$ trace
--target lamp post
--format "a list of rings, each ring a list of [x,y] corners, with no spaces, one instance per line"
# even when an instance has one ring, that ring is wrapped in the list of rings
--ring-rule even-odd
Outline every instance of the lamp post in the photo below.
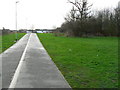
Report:
[[[15,4],[16,8],[15,6],[16,10],[16,38],[15,38],[17,42],[18,38],[18,34],[17,27],[17,4],[20,2],[18,1],[15,2],[16,6]]]

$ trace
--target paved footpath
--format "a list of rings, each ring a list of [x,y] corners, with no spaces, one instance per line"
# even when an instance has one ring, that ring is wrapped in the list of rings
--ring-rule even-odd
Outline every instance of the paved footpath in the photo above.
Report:
[[[2,88],[8,88],[12,78],[16,69],[20,59],[24,50],[26,45],[27,45],[28,37],[29,39],[29,34],[27,34],[22,38],[15,44],[8,49],[4,52],[1,54],[0,55],[0,61],[2,61]]]
[[[21,57],[23,58],[23,60],[18,74],[17,75],[16,73],[17,77],[13,77],[13,79],[10,80],[11,76],[13,76],[13,72],[16,72],[14,67],[17,65],[20,66],[17,63],[22,58],[18,58],[19,60],[14,60],[10,59],[9,53],[11,53],[10,51],[6,54],[3,53],[4,57],[9,58],[9,63],[7,63],[3,66],[5,69],[6,64],[14,65],[14,66],[13,68],[12,65],[9,73],[9,70],[7,70],[4,71],[4,68],[3,71],[5,73],[1,74],[3,75],[3,88],[8,88],[8,86],[12,84],[15,87],[13,88],[71,88],[67,82],[64,78],[63,76],[54,63],[49,56],[39,40],[36,34],[34,33],[33,33],[30,35],[28,34],[22,38],[22,40],[18,42],[20,44],[23,42],[24,42],[24,45],[21,45],[21,49],[19,51],[20,46],[16,47],[16,50],[13,50],[15,53],[12,52],[12,56],[17,57],[13,59],[16,59],[20,56]],[[23,54],[25,47],[26,47],[26,52],[24,54],[26,55],[23,55]],[[14,81],[14,79],[17,81],[12,83],[11,80]],[[8,73],[8,75],[4,75],[7,73]],[[8,69],[11,67],[6,68]],[[4,58],[3,61],[5,60]],[[29,36],[29,40],[28,38]],[[25,46],[27,45],[27,47]],[[22,53],[20,53],[21,51]],[[7,62],[6,60],[5,62]],[[6,78],[7,76],[7,80]],[[12,70],[13,69],[15,70]]]

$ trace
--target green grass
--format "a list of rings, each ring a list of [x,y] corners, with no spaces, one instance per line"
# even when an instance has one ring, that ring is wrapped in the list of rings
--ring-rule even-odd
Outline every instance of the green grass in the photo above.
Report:
[[[53,60],[68,82],[72,88],[114,88],[118,87],[118,42],[117,37],[103,37],[85,38],[80,38],[56,37],[52,34],[38,34],[38,36],[46,49]]]
[[[0,37],[0,43],[2,43],[0,46],[0,53],[4,51],[14,44],[15,42],[15,34],[9,34],[1,36]],[[26,34],[24,33],[18,33],[18,39],[19,39]]]

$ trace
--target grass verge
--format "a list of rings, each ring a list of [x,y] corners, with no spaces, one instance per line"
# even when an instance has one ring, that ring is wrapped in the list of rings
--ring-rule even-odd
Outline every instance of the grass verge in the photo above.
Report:
[[[117,88],[118,86],[118,42],[117,37],[103,37],[85,38],[80,38],[56,37],[52,34],[37,34],[41,41],[44,46],[55,63],[66,79],[72,88]]]
[[[1,53],[7,49],[15,43],[15,34],[6,34],[8,35],[4,35],[0,36],[0,41],[2,44],[0,46],[0,53]],[[26,34],[24,33],[18,33],[18,40]]]

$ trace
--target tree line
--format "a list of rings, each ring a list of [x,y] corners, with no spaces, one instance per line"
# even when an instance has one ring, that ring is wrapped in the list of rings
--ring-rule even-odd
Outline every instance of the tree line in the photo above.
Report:
[[[98,36],[120,36],[119,34],[120,28],[120,7],[118,6],[114,9],[113,10],[107,9],[97,11],[93,13],[91,10],[92,5],[89,5],[87,1],[88,0],[76,0],[73,2],[74,1],[69,1],[69,3],[71,3],[73,5],[71,10],[67,16],[65,17],[65,21],[58,30],[63,33],[65,33],[66,36],[72,36],[81,37]]]

